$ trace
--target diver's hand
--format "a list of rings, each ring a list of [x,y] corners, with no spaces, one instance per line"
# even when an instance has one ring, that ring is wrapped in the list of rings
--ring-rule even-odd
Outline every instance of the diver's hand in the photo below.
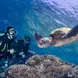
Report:
[[[19,55],[23,58],[25,58],[25,56],[24,52],[20,52]]]
[[[9,50],[10,54],[14,54],[15,52],[15,50],[13,49],[11,49]]]

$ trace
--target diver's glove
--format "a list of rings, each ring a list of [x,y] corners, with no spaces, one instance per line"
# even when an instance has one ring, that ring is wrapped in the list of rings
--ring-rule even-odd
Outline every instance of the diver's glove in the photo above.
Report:
[[[24,52],[20,52],[19,55],[23,58],[25,58],[25,56]]]
[[[8,50],[10,54],[14,54],[15,52],[15,50],[13,49],[9,49],[11,50]]]

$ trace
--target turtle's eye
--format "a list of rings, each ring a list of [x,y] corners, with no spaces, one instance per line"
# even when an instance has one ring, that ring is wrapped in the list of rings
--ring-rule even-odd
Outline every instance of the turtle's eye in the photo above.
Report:
[[[46,44],[46,41],[42,40],[42,43],[45,44]]]
[[[45,41],[43,40],[41,40],[41,43],[45,44]]]
[[[44,40],[40,41],[43,42],[44,42]]]

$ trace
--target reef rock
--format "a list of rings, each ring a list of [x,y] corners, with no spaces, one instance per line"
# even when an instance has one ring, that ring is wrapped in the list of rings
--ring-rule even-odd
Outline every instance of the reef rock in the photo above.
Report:
[[[5,72],[5,77],[8,78],[78,78],[78,66],[65,62],[58,58],[54,56],[50,55],[46,55],[42,56],[38,55],[36,55],[32,57],[28,59],[28,60],[25,64],[17,65],[10,66]]]

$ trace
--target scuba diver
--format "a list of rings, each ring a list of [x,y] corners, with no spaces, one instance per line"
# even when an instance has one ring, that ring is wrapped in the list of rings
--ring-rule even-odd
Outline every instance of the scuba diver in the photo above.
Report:
[[[31,40],[30,37],[25,35],[24,38],[25,39],[17,39],[16,43],[14,43],[15,45],[14,46],[15,52],[16,50],[15,54],[18,59],[16,60],[21,60],[23,61],[19,63],[25,63],[27,59],[35,54],[34,52],[31,52],[29,51],[30,47],[31,42],[30,44]]]
[[[0,59],[4,59],[3,58],[6,60],[5,63],[6,68],[8,65],[8,60],[12,58],[12,56],[14,53],[15,52],[14,49],[11,49],[12,43],[15,41],[16,37],[16,31],[12,26],[8,26],[6,32],[1,35],[0,36]]]
[[[23,47],[23,51],[27,59],[28,58],[32,56],[35,55],[35,52],[30,51],[30,46],[31,42],[30,44],[31,40],[30,37],[25,35],[24,38],[23,42],[24,40],[23,45],[24,43]]]
[[[29,36],[26,36],[26,35],[24,36],[24,40],[23,40],[24,46],[23,46],[23,50],[24,52],[27,52],[29,48],[30,42],[31,40]],[[28,45],[28,46],[27,45]],[[27,47],[26,46],[27,46]]]
[[[35,54],[36,53],[34,53],[31,51],[29,51],[30,45],[30,41],[31,41],[30,37],[25,35],[24,38],[25,39],[17,39],[16,35],[16,31],[12,26],[8,26],[7,29],[6,33],[5,31],[4,34],[0,35],[0,59],[5,59],[6,60],[5,63],[5,67],[8,67],[9,65],[16,64],[19,62],[19,64],[21,60],[21,63],[25,63],[27,59]]]

